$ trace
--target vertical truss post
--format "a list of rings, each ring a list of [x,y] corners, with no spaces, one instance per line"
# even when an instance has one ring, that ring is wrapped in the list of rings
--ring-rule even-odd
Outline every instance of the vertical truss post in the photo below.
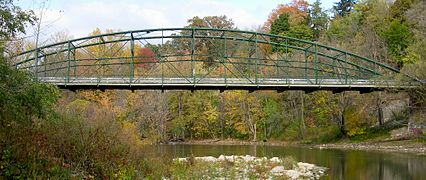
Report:
[[[259,85],[258,80],[258,75],[259,71],[258,66],[259,60],[258,49],[257,45],[258,47],[258,37],[257,37],[258,35],[256,31],[255,36],[255,47],[254,45],[255,51],[255,56],[256,60],[255,69],[255,82],[258,86]]]
[[[36,81],[38,81],[38,67],[39,57],[38,59],[40,49],[38,48],[36,48],[35,51],[35,71]]]
[[[191,64],[193,80],[193,85],[195,86],[196,81],[195,72],[195,64],[194,60],[195,46],[195,27],[193,27],[192,30],[192,34],[191,49]]]
[[[290,83],[289,82],[289,75],[290,65],[288,57],[288,40],[286,37],[285,44],[286,47],[285,54],[286,52],[285,56],[285,60],[287,64],[287,68],[286,77],[287,75],[286,80],[286,84]]]
[[[339,78],[339,74],[338,76],[339,72],[337,69],[336,58],[331,59],[333,60],[332,65],[332,69],[333,67],[334,75],[337,77],[335,78]]]
[[[306,49],[305,50],[305,76],[307,83],[309,81],[308,76],[308,53]]]
[[[44,59],[43,64],[44,62],[44,77],[47,77],[47,56],[45,56]]]
[[[71,60],[71,56],[70,58],[71,54],[71,42],[68,42],[67,51],[67,59],[68,63],[67,68],[67,83],[71,82],[70,81],[70,76]]]
[[[374,68],[373,68],[376,74],[379,74],[379,69],[376,61],[374,61]]]
[[[131,34],[131,57],[130,68],[129,81],[130,85],[132,84],[134,77],[134,40],[133,31]]]
[[[73,67],[74,81],[77,77],[77,71],[76,56],[76,50],[74,44],[73,47],[74,47],[72,51],[73,55],[74,69]]]
[[[161,72],[161,85],[163,88],[164,84],[164,59],[165,58],[161,57],[163,52],[164,40],[164,32],[162,29],[161,34],[161,45],[160,52],[161,50],[160,56]]]
[[[318,47],[316,43],[315,45],[315,84],[318,84],[319,68],[318,55]]]
[[[345,84],[348,84],[348,73],[345,69]],[[347,53],[345,50],[344,61],[346,65],[347,63]]]
[[[278,69],[279,65],[279,64],[282,58],[282,56],[278,51],[276,61],[275,65],[276,67],[275,77],[278,78],[279,78],[279,67]],[[273,59],[272,60],[273,62]]]
[[[227,37],[225,36],[224,41],[224,57],[223,61],[224,75],[224,79],[226,85],[227,83],[227,69],[225,64],[227,57],[228,59],[227,48]],[[224,30],[223,33],[225,35],[225,32]]]

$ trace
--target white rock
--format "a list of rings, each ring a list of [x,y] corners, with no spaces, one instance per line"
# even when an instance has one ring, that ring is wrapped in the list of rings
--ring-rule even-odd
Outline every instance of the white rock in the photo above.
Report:
[[[304,173],[303,172],[303,176],[308,177],[314,177],[314,176],[313,172],[309,171]]]
[[[282,166],[277,166],[270,170],[271,173],[276,174],[280,174],[285,172],[285,168]]]
[[[218,160],[214,157],[210,156],[205,156],[207,157],[196,157],[193,159],[200,161],[212,162],[216,162]]]
[[[246,157],[242,157],[246,163],[247,162],[254,161],[256,158],[252,156],[248,155],[244,156]]]
[[[285,172],[285,173],[289,178],[293,180],[298,179],[299,179],[299,177],[303,174],[295,170],[288,170],[286,171]]]
[[[226,159],[227,158],[223,155],[221,155],[216,159],[219,161],[225,161]]]
[[[234,157],[236,156],[231,155],[233,156],[225,156],[226,160],[228,160],[230,162],[234,162],[236,158]]]
[[[300,162],[297,163],[299,171],[303,173],[307,172],[312,171],[312,169],[316,166],[313,164],[306,163]]]
[[[271,162],[280,163],[283,161],[277,157],[272,157],[270,160]]]

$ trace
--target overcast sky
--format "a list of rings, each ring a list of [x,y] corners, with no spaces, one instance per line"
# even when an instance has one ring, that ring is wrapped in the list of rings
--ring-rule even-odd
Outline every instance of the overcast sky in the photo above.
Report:
[[[195,16],[200,16],[225,15],[233,20],[237,27],[241,29],[253,29],[263,24],[267,18],[269,13],[280,4],[287,4],[291,0],[50,0],[45,3],[45,9],[42,19],[42,38],[46,39],[56,32],[66,32],[74,38],[86,36],[96,28],[103,30],[107,29],[122,30],[131,30],[152,28],[175,27],[182,27],[187,24],[187,20]],[[22,9],[31,9],[38,10],[42,5],[41,0],[20,0],[16,2]],[[330,9],[336,0],[321,0],[324,9]],[[32,36],[31,32],[33,28],[29,28],[27,36]],[[40,15],[39,11],[35,11],[38,17]],[[307,0],[311,3],[316,0]]]

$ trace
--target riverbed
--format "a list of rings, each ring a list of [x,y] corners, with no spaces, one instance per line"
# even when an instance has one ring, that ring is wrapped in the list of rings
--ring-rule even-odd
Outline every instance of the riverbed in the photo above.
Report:
[[[254,145],[202,145],[176,144],[174,145],[150,145],[145,148],[146,155],[154,157],[163,156],[176,158],[180,157],[197,156],[213,156],[217,157],[221,155],[249,155],[259,157],[286,157],[290,156],[294,157],[297,161],[315,164],[319,166],[328,167],[327,174],[320,179],[384,179],[389,180],[422,179],[426,179],[426,156],[406,153],[384,152],[376,152],[357,150],[323,149],[306,147],[288,146]]]

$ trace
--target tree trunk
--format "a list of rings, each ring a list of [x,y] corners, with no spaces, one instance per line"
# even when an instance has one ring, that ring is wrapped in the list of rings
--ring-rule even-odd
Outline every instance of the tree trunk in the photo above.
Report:
[[[383,111],[382,106],[383,102],[381,97],[381,93],[380,91],[377,97],[377,101],[376,104],[377,108],[378,118],[379,126],[382,126],[384,122],[382,121],[384,121],[383,118]]]
[[[179,120],[182,115],[182,94],[180,91],[178,94],[178,118]],[[185,126],[181,129],[182,133],[178,136],[181,136],[182,139],[185,139]],[[180,128],[182,127],[178,127]],[[177,137],[176,139],[178,139]]]
[[[300,95],[301,101],[301,127],[302,125],[301,130],[301,136],[303,140],[304,138],[305,125],[304,118],[304,93],[302,90]]]
[[[340,123],[340,130],[343,136],[346,136],[347,134],[347,132],[345,126],[345,117],[344,117],[347,105],[347,102],[345,100],[345,92],[342,92],[340,98],[340,103],[341,109],[339,113]]]
[[[253,126],[254,132],[254,136],[253,141],[256,142],[257,140],[257,132],[256,123],[254,123],[254,128]]]
[[[223,141],[224,137],[224,118],[223,114],[224,108],[224,98],[223,93],[220,93],[220,99],[219,110],[220,112],[219,117],[221,125],[221,138]]]
[[[344,114],[344,110],[340,112],[340,130],[342,134],[342,135],[346,136],[345,120]]]

